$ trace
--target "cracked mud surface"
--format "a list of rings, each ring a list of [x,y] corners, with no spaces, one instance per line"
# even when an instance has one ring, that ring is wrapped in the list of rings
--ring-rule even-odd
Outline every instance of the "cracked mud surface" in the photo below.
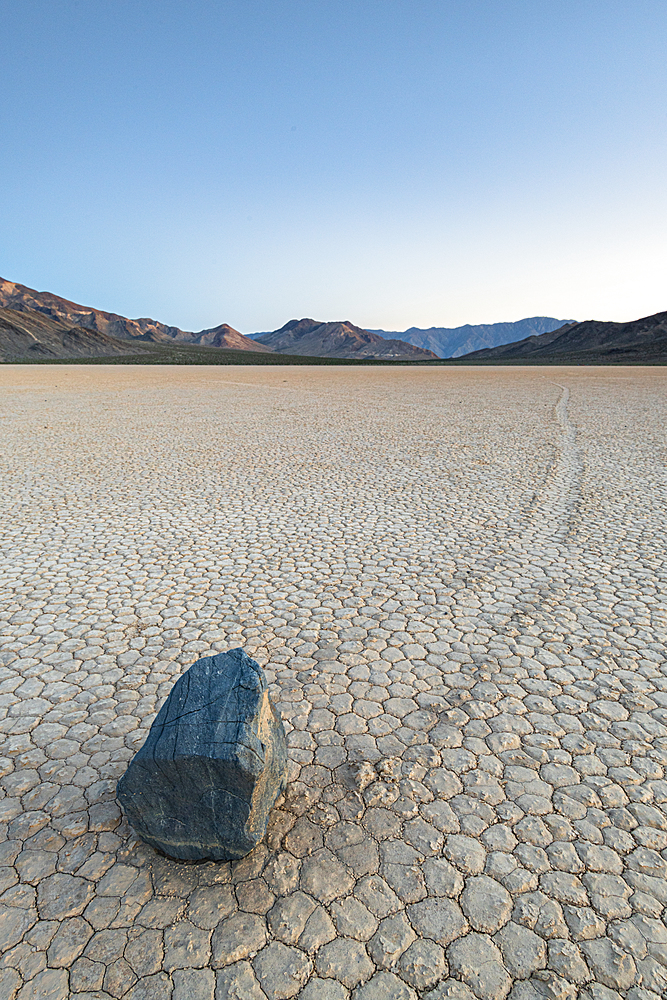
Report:
[[[0,458],[3,492],[0,534],[0,1000],[213,1000],[416,1000],[658,999],[667,995],[667,691],[664,516],[667,373],[661,368],[397,369],[179,369],[3,366],[0,370]],[[290,785],[271,818],[266,841],[239,863],[178,864],[137,841],[115,803],[114,788],[177,676],[201,654],[240,646],[264,666],[288,735]]]

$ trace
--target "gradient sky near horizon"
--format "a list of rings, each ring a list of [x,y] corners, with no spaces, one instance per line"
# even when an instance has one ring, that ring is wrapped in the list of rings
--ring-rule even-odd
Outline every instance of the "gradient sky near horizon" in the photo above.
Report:
[[[147,316],[194,331],[226,322],[244,332],[275,329],[291,318],[349,319],[362,327],[392,329],[506,321],[534,315],[627,320],[667,309],[667,3],[663,0],[326,0],[3,0],[0,4],[0,273],[5,278],[127,316]]]

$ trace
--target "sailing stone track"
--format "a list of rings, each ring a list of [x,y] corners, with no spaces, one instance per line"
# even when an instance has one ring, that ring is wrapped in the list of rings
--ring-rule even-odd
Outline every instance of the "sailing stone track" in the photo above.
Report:
[[[659,1000],[667,994],[667,685],[665,593],[665,445],[667,372],[661,368],[169,368],[61,365],[0,367],[0,1000],[284,1000],[541,1000]],[[200,656],[240,646],[263,666],[288,735],[290,784],[271,816],[266,840],[241,862],[193,864],[170,861],[136,839],[113,798],[115,786],[177,677]]]

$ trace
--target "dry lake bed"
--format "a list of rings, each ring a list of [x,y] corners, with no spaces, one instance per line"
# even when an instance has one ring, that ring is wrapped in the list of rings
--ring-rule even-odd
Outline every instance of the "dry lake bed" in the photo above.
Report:
[[[667,683],[665,596],[667,368],[152,367],[0,366],[0,1000],[283,1000],[498,1000],[659,1000],[667,995]],[[285,798],[273,811],[266,840],[241,863],[184,864],[162,857],[136,839],[115,802],[115,786],[177,676],[201,655],[240,646],[264,666],[288,735],[290,779]]]

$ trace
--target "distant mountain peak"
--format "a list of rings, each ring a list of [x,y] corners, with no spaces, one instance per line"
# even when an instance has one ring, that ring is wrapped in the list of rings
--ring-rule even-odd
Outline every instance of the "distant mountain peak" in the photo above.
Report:
[[[454,328],[431,327],[426,329],[412,327],[402,332],[392,332],[381,330],[371,331],[385,338],[400,338],[419,347],[432,350],[439,358],[460,357],[474,350],[494,347],[532,335],[537,335],[560,328],[563,324],[570,321],[541,316],[528,318],[517,321],[475,325],[467,324]]]
[[[327,322],[306,318],[289,320],[281,329],[253,336],[253,342],[270,348],[278,353],[337,358],[369,358],[403,360],[433,360],[437,357],[432,351],[421,349],[401,340],[388,340],[355,325],[348,320]]]

